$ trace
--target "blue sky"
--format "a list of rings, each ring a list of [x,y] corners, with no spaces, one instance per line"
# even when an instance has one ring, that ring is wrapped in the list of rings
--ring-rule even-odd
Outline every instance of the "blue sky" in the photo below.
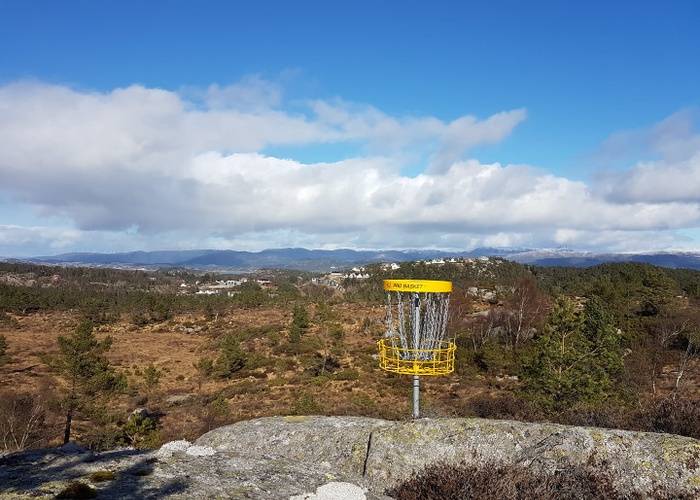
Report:
[[[0,256],[16,257],[67,252],[210,248],[257,250],[273,247],[344,248],[420,248],[469,249],[477,246],[564,247],[593,251],[700,250],[700,29],[699,1],[642,1],[344,2],[25,1],[0,0],[0,217]]]

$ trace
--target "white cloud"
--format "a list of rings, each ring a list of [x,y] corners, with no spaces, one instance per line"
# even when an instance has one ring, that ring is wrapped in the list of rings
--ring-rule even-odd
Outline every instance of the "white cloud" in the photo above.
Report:
[[[470,147],[500,142],[527,116],[525,110],[503,111],[483,120],[467,115],[446,123],[434,117],[394,117],[372,107],[340,101],[308,101],[307,115],[285,111],[282,88],[255,77],[235,85],[180,93],[134,86],[103,94],[32,82],[22,82],[0,87],[0,189],[12,198],[33,206],[37,215],[71,220],[76,229],[0,227],[0,253],[25,252],[32,240],[37,248],[124,250],[133,249],[228,247],[251,249],[284,246],[378,248],[468,248],[480,245],[518,246],[629,247],[653,238],[654,243],[684,242],[673,230],[699,226],[700,206],[693,188],[700,185],[700,145],[687,120],[673,117],[648,134],[661,158],[599,179],[591,186],[525,165],[484,164],[463,158]],[[340,161],[310,164],[261,154],[268,146],[358,143],[357,154]],[[400,174],[406,149],[422,152],[427,169],[413,178]]]
[[[76,244],[81,242],[82,232],[70,229],[46,227],[25,227],[13,225],[0,225],[0,248],[6,249],[12,255],[24,255],[26,251],[32,251],[38,248],[45,248],[55,252],[60,252],[71,248]]]
[[[526,111],[522,109],[499,113],[490,117],[486,121],[479,122],[474,116],[466,116],[456,119],[447,126],[438,149],[431,160],[430,167],[430,173],[444,173],[456,162],[462,159],[469,148],[482,144],[494,144],[500,142],[511,133],[514,128],[526,118]]]
[[[700,183],[700,153],[692,158],[676,162],[664,160],[656,162],[642,162],[623,172],[608,175],[602,185],[608,198],[614,202],[636,202],[659,203],[682,202],[692,204],[700,204],[700,194],[698,190]]]
[[[623,170],[603,172],[597,175],[598,183],[597,189],[613,203],[680,203],[694,205],[700,204],[698,189],[700,185],[700,133],[694,131],[692,111],[681,111],[647,130],[640,130],[616,135],[604,145],[603,150],[615,149],[616,154],[625,155],[631,153],[643,154],[652,158],[635,163],[629,168]]]
[[[206,98],[206,104],[209,109],[233,109],[245,112],[255,112],[277,107],[281,104],[283,92],[280,86],[262,79],[258,75],[245,78],[241,83],[221,87],[217,84],[213,84],[207,89]]]

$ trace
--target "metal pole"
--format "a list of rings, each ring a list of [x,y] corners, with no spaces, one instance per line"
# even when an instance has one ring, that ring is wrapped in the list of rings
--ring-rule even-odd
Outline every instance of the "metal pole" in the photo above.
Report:
[[[419,358],[417,350],[422,348],[421,343],[421,338],[420,331],[421,327],[420,306],[420,295],[416,292],[414,302],[414,313],[413,336],[413,343],[412,347],[414,350],[414,360],[418,360]]]
[[[413,418],[418,420],[419,416],[419,376],[414,374],[413,385]]]
[[[414,330],[413,348],[414,350],[414,361],[418,362],[418,349],[421,349],[421,343],[420,330],[421,326],[420,315],[420,295],[416,292],[414,305],[415,309],[414,314],[415,322],[413,326]],[[419,419],[419,375],[414,375],[413,386],[413,419]]]

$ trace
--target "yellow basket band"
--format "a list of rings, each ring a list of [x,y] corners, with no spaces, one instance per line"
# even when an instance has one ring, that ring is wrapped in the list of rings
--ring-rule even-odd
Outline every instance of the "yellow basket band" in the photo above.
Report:
[[[399,280],[383,280],[383,289],[389,291],[408,292],[424,292],[447,293],[452,292],[452,281],[422,280],[397,279]]]

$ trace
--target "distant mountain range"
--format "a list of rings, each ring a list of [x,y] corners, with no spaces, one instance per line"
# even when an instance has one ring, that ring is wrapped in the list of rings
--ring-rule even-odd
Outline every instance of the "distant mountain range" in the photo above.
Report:
[[[336,269],[346,269],[367,264],[383,262],[398,262],[444,258],[477,257],[498,257],[522,263],[547,266],[587,267],[607,262],[642,262],[669,268],[684,268],[700,270],[700,252],[596,253],[575,251],[570,249],[558,249],[538,250],[518,248],[494,248],[488,247],[459,252],[435,250],[406,250],[362,251],[346,249],[330,250],[312,250],[300,248],[269,249],[258,252],[219,250],[153,251],[149,252],[139,251],[120,253],[70,253],[52,256],[27,258],[21,260],[47,264],[98,267],[138,268],[153,269],[165,267],[180,267],[189,269],[236,272],[250,272],[265,268],[293,269],[316,272],[326,272]]]
[[[530,250],[511,253],[503,258],[526,264],[545,266],[588,267],[608,262],[632,262],[647,263],[661,267],[672,268],[682,268],[700,270],[700,252],[680,251],[654,252],[626,253],[602,253],[582,252],[566,249],[554,249],[552,250]]]

